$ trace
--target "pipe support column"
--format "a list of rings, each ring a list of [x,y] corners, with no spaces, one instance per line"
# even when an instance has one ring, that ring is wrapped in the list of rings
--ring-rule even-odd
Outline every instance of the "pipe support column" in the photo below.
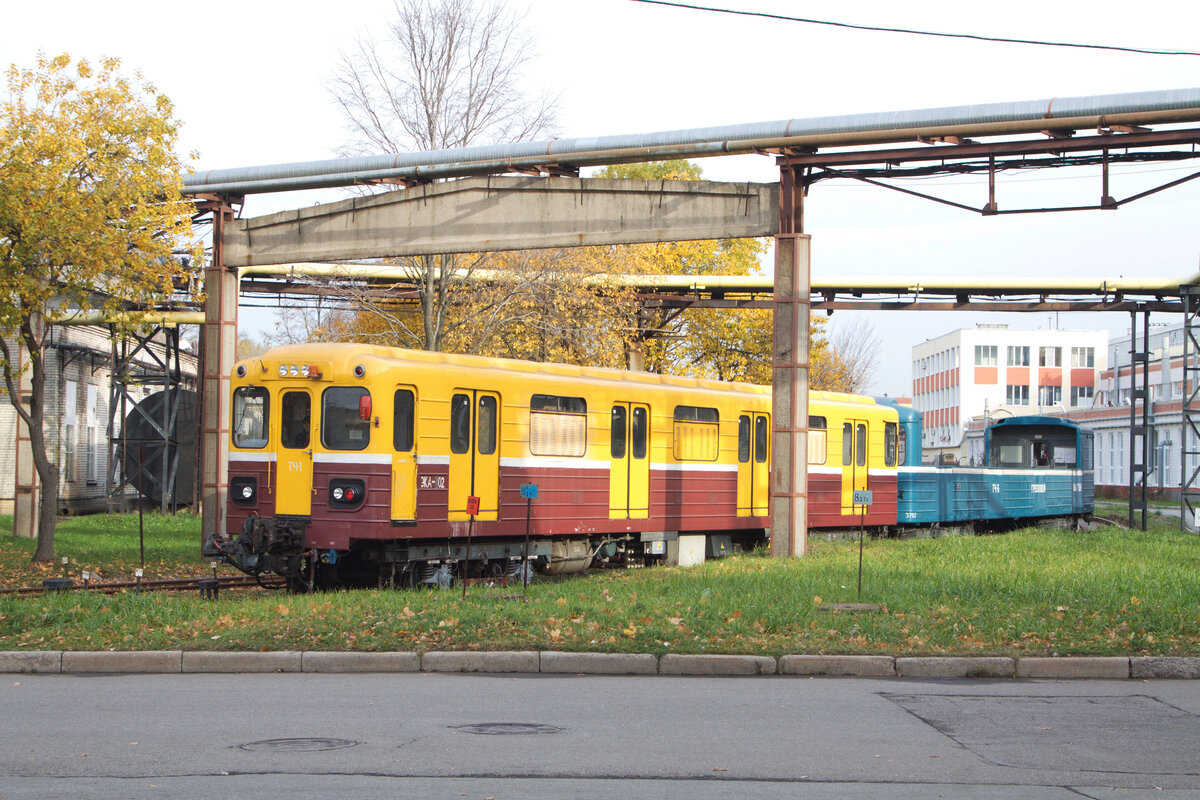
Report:
[[[774,434],[772,464],[771,552],[773,556],[804,556],[807,549],[807,456],[809,364],[810,268],[810,236],[800,233],[781,233],[775,239],[774,343],[773,406]]]

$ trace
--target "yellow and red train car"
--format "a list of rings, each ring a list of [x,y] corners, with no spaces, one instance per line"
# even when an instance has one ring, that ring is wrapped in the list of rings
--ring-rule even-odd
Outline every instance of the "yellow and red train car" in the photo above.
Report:
[[[233,374],[227,538],[205,546],[248,573],[280,573],[299,588],[323,585],[449,583],[470,563],[472,574],[519,574],[529,555],[550,571],[582,570],[595,559],[657,558],[680,534],[704,534],[715,554],[762,541],[770,522],[771,396],[767,387],[619,371],[345,344],[283,346],[237,364]],[[810,403],[810,525],[858,525],[864,508],[852,504],[853,489],[870,488],[878,493],[865,523],[876,524],[889,512],[895,522],[895,410],[849,395],[813,393]],[[537,499],[528,503],[521,487],[537,486]]]

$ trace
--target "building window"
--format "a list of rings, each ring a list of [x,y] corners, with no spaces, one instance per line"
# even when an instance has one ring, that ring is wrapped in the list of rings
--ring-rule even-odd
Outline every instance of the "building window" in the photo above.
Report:
[[[64,413],[63,445],[62,449],[63,457],[62,473],[64,482],[72,482],[76,480],[76,452],[77,430],[77,381],[67,380],[64,387],[64,399],[63,403]]]
[[[85,473],[87,482],[92,483],[98,482],[99,463],[98,454],[98,393],[96,385],[87,385],[86,390],[86,402],[85,415],[86,434]]]
[[[975,357],[976,365],[981,366],[997,366],[998,360],[998,346],[994,345],[989,346],[977,345],[975,348]]]
[[[1009,346],[1007,349],[1007,366],[1029,366],[1030,360],[1029,352],[1030,348],[1027,346]]]
[[[1038,398],[1039,406],[1051,406],[1062,401],[1062,392],[1061,387],[1057,386],[1039,386]]]
[[[1088,386],[1071,387],[1071,397],[1070,404],[1073,406],[1091,406],[1093,402],[1093,387]]]
[[[1044,346],[1039,348],[1039,366],[1044,367],[1061,367],[1061,353],[1062,351],[1060,347],[1046,347]]]
[[[1083,368],[1094,368],[1094,348],[1090,347],[1073,347],[1071,350],[1072,367]]]
[[[1009,405],[1029,405],[1029,386],[1025,385],[1007,385],[1006,390],[1006,403]]]

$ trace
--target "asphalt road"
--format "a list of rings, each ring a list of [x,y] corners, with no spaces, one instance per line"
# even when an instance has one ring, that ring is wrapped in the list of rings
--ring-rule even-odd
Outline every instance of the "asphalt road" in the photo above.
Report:
[[[801,798],[1091,798],[1115,800],[1200,798],[1200,681],[921,681],[908,679],[481,676],[422,674],[147,675],[139,676],[6,675],[0,690],[0,798],[324,798],[343,797],[460,798],[684,798],[688,800]]]

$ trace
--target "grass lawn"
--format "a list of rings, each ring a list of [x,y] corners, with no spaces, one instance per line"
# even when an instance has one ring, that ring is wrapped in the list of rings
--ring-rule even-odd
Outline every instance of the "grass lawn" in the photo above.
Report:
[[[784,560],[755,555],[733,557],[694,568],[633,569],[535,581],[522,602],[520,589],[471,588],[463,601],[459,590],[359,591],[296,596],[266,591],[208,602],[190,594],[99,595],[94,593],[0,599],[0,650],[40,649],[385,650],[477,649],[558,649],[575,651],[781,654],[808,653],[1019,655],[1200,655],[1200,537],[1184,535],[1167,519],[1146,533],[1109,528],[1089,533],[1035,529],[1001,535],[920,540],[866,541],[862,600],[885,605],[882,614],[820,611],[821,603],[855,601],[857,542],[812,542],[808,558]],[[74,569],[98,570],[105,579],[127,576],[137,564],[137,516],[64,520],[56,544],[59,555],[70,553]],[[147,518],[147,575],[197,574],[208,567],[198,556],[198,522],[195,517]],[[0,558],[6,586],[39,581],[43,572],[25,565],[33,546],[0,532]]]

